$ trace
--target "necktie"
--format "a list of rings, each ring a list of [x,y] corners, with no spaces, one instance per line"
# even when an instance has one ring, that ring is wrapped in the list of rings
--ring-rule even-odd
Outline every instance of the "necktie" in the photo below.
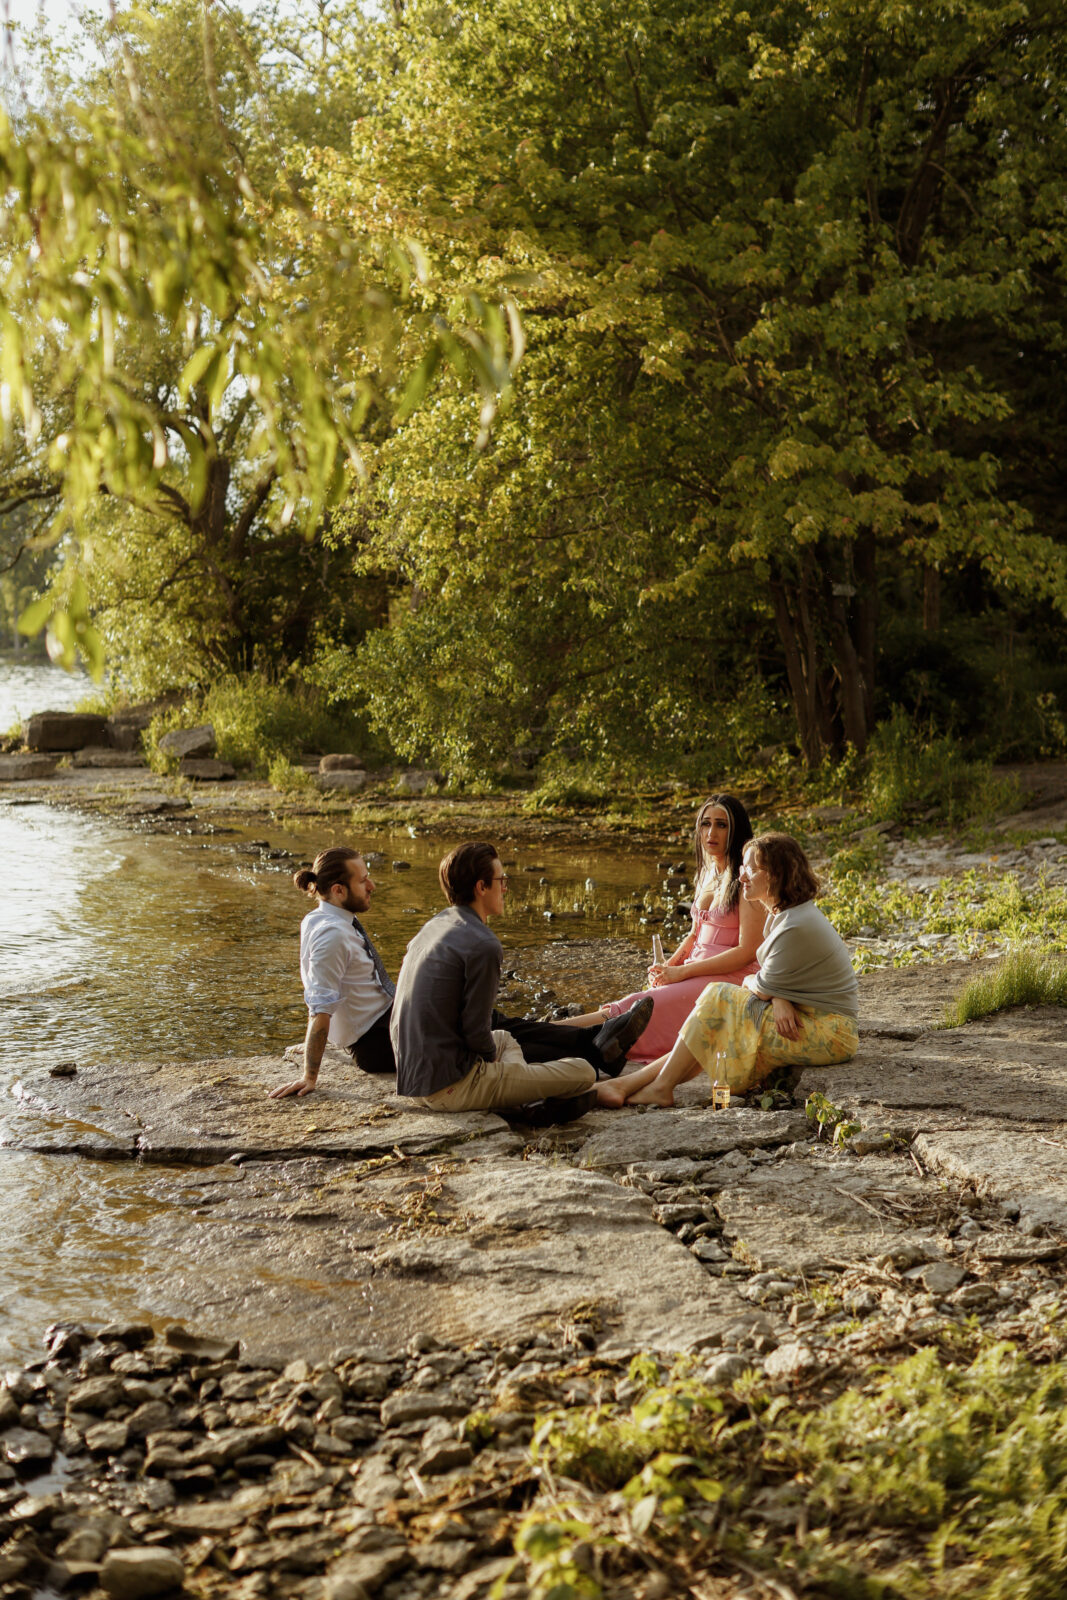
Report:
[[[384,992],[391,998],[395,997],[396,986],[389,978],[380,956],[357,917],[353,915],[352,924],[359,935],[366,950],[373,964],[377,978]]]

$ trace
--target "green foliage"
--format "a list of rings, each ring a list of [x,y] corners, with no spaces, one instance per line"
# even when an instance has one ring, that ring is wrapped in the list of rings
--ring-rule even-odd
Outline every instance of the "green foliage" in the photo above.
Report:
[[[296,559],[301,542],[317,540],[364,464],[359,439],[369,420],[410,414],[440,366],[479,395],[482,438],[522,351],[522,332],[504,285],[490,298],[476,293],[477,273],[432,317],[408,304],[427,263],[418,246],[370,232],[364,221],[310,212],[271,128],[270,88],[256,64],[279,44],[266,25],[194,0],[170,0],[161,6],[116,8],[107,23],[86,22],[102,67],[65,74],[51,55],[43,104],[0,119],[0,183],[7,197],[0,218],[0,420],[7,457],[0,509],[32,502],[44,510],[41,537],[80,539],[84,569],[28,613],[28,631],[47,625],[64,660],[80,651],[96,667],[100,652],[80,585],[96,561],[113,582],[108,604],[152,609],[165,597],[189,604],[184,640],[197,667],[203,660],[203,631],[216,646],[215,671],[250,666],[254,643],[269,653],[276,629],[255,606],[257,577],[277,596],[287,585],[269,563]],[[344,29],[330,34],[335,71],[347,60]]]
[[[817,1137],[821,1139],[824,1132],[831,1132],[832,1142],[835,1147],[842,1147],[861,1127],[860,1123],[848,1120],[847,1113],[819,1092],[812,1092],[805,1101],[805,1112],[808,1118],[817,1128]]]
[[[940,589],[983,627],[1007,594],[1063,623],[1067,573],[1054,452],[1042,443],[1044,405],[1065,340],[1058,190],[1067,134],[1046,107],[1067,66],[1062,30],[1022,29],[1012,6],[779,7],[758,16],[734,3],[634,5],[588,0],[545,14],[518,0],[494,0],[460,20],[408,7],[387,38],[406,68],[393,94],[358,123],[351,156],[323,171],[315,204],[390,205],[411,224],[444,283],[461,284],[476,265],[527,276],[518,289],[531,347],[493,449],[477,460],[458,443],[467,406],[448,386],[374,454],[369,495],[352,517],[371,569],[394,574],[417,603],[419,637],[492,641],[492,672],[467,647],[468,670],[494,680],[479,707],[498,706],[532,746],[577,744],[580,758],[646,737],[653,747],[662,728],[716,741],[741,683],[758,679],[773,704],[787,681],[807,762],[866,743],[876,717],[880,617],[913,613],[921,590],[936,635]],[[405,694],[397,734],[437,719]],[[456,728],[472,725],[470,693],[453,710]],[[1005,609],[994,626],[1007,639],[1015,625]],[[1061,438],[1067,417],[1058,401],[1052,429]],[[745,620],[722,631],[731,605]]]
[[[1018,782],[995,774],[989,762],[969,758],[954,737],[916,728],[899,707],[888,721],[879,725],[871,741],[864,795],[876,820],[912,820],[919,816],[955,826],[965,822],[987,822],[1019,806]]]
[[[853,962],[861,970],[872,962],[863,941],[887,938],[910,947],[920,935],[942,934],[954,938],[960,956],[980,956],[991,943],[1036,944],[1051,952],[1067,950],[1067,887],[1042,881],[1025,886],[1017,875],[992,867],[987,870],[972,868],[923,888],[912,888],[896,880],[887,882],[866,869],[839,870],[835,861],[827,874],[820,904],[843,938],[861,941]],[[914,960],[916,955],[908,949],[898,960]]]
[[[311,790],[313,786],[313,778],[306,768],[295,765],[287,755],[277,755],[270,760],[267,769],[267,779],[271,787],[282,793],[290,795]]]
[[[958,996],[945,1008],[944,1027],[957,1027],[991,1014],[1021,1006],[1067,1005],[1067,961],[1031,947],[1014,949],[990,971],[970,979]]]
[[[573,1583],[575,1594],[602,1596],[628,1591],[628,1580],[652,1567],[695,1576],[719,1562],[766,1571],[796,1591],[865,1600],[1057,1600],[1067,1584],[1067,1370],[1062,1360],[1038,1367],[1004,1344],[987,1345],[968,1365],[952,1365],[931,1348],[868,1376],[833,1399],[806,1407],[740,1385],[724,1411],[721,1397],[679,1371],[628,1409],[599,1407],[555,1413],[539,1422],[531,1450],[536,1463],[549,1469],[551,1486],[535,1500],[516,1543],[535,1600],[546,1600],[556,1581]],[[616,1497],[595,1503],[586,1495],[572,1506],[562,1491],[561,1477]]]
[[[249,769],[287,790],[303,785],[311,780],[292,765],[294,754],[367,749],[366,727],[358,720],[329,708],[321,691],[295,677],[278,683],[256,674],[225,677],[202,694],[189,696],[182,706],[155,717],[145,740],[150,762],[162,771],[168,764],[159,749],[160,738],[172,729],[210,723],[215,730],[218,755],[241,769]]]

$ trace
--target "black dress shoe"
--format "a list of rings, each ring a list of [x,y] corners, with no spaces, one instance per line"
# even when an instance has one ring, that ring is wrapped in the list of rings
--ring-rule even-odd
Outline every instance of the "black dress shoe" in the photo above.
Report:
[[[597,1100],[595,1089],[591,1089],[572,1096],[550,1097],[528,1105],[508,1109],[497,1113],[510,1116],[524,1124],[535,1127],[546,1127],[566,1124],[578,1119],[596,1108]]]
[[[593,1043],[601,1055],[604,1067],[610,1076],[617,1076],[625,1063],[627,1052],[644,1031],[653,1014],[654,1002],[652,996],[646,996],[625,1013],[607,1020],[595,1035]]]

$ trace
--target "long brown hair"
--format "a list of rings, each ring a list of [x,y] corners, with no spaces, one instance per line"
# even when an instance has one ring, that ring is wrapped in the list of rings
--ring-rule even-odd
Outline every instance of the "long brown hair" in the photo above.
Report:
[[[739,799],[727,793],[714,794],[704,801],[698,810],[694,826],[694,849],[696,868],[694,884],[695,890],[699,894],[703,882],[709,877],[711,866],[701,838],[700,822],[710,807],[721,807],[729,817],[730,828],[727,844],[727,859],[725,867],[719,875],[710,903],[718,911],[730,911],[736,906],[739,894],[738,878],[744,847],[752,838],[752,826],[746,809]]]
[[[300,890],[326,898],[331,887],[337,884],[346,885],[349,877],[348,862],[360,858],[361,852],[349,847],[333,847],[322,851],[316,856],[311,869],[301,869],[293,874],[293,882]]]

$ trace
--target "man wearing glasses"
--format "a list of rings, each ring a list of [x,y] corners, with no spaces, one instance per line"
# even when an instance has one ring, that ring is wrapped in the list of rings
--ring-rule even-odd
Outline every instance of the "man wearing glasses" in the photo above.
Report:
[[[494,846],[484,841],[460,844],[440,863],[439,878],[449,906],[431,919],[410,942],[402,964],[389,1030],[397,1066],[397,1091],[427,1109],[447,1111],[523,1108],[524,1120],[545,1123],[572,1121],[594,1107],[597,1070],[590,1060],[571,1054],[538,1061],[525,1060],[522,1046],[494,1011],[502,964],[502,945],[488,927],[489,917],[502,915],[508,880]],[[541,1027],[549,1039],[556,1035],[561,1050],[573,1047],[575,1031],[548,1024]],[[596,1033],[596,1043],[603,1049],[605,1029]],[[635,1019],[637,1036],[647,1019]]]
[[[305,1041],[303,1077],[271,1090],[271,1098],[303,1097],[315,1090],[327,1040],[347,1051],[364,1072],[391,1073],[397,1069],[390,1034],[395,988],[359,917],[368,910],[375,886],[362,855],[354,849],[342,847],[321,851],[311,868],[294,873],[294,884],[317,902],[301,924],[300,963],[309,1020]],[[623,1068],[626,1052],[646,1025],[652,1008],[640,1016],[638,1007],[597,1027],[545,1023],[504,1017],[492,1011],[492,998],[489,1003],[490,1024],[517,1039],[522,1057],[534,1062],[555,1061],[562,1050],[578,1056],[593,1069],[611,1073]],[[482,921],[477,924],[497,958],[491,992],[494,999],[500,970],[500,945]],[[494,899],[493,914],[503,909],[502,886]],[[495,871],[504,885],[503,869],[497,859]]]

